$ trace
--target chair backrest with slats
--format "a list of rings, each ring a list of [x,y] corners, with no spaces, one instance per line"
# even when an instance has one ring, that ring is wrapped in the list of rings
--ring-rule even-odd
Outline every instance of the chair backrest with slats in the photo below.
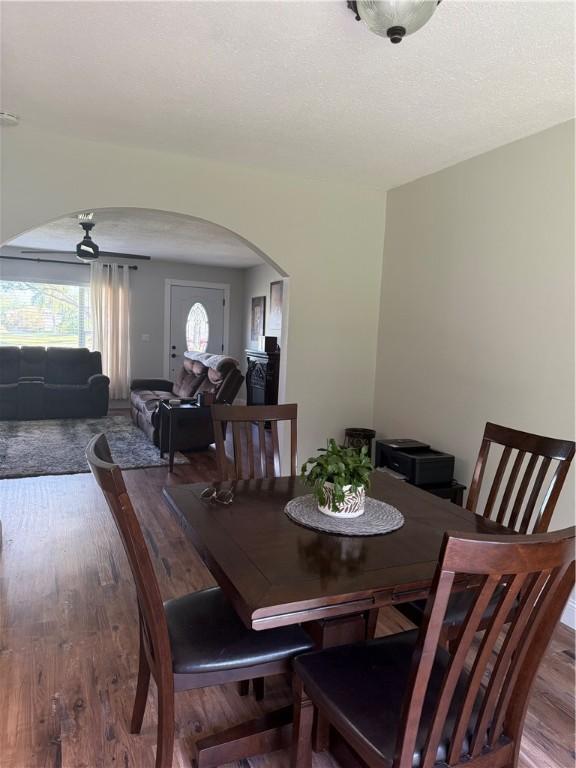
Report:
[[[284,421],[290,422],[290,444],[291,476],[297,475],[297,404],[284,404],[268,406],[236,406],[218,405],[212,406],[212,414],[220,480],[232,480],[277,477],[281,474],[278,423]],[[232,425],[232,436],[233,461],[228,460],[225,443],[227,423]]]
[[[447,744],[446,765],[454,766],[462,763],[474,768],[476,758],[481,766],[515,765],[530,688],[540,662],[574,584],[574,540],[576,528],[563,531],[525,536],[477,536],[455,533],[446,533],[441,556],[412,663],[411,676],[402,716],[402,727],[398,739],[394,768],[411,768],[416,746],[422,748],[420,768],[431,768],[435,765],[439,743]],[[432,715],[427,715],[425,744],[417,744],[417,733],[422,738],[421,718],[432,671],[438,654],[447,653],[440,646],[441,631],[452,587],[457,574],[468,574],[481,581],[441,677],[435,679]],[[496,604],[479,645],[474,639],[491,601],[496,598]],[[495,755],[501,750],[508,750],[507,754]],[[513,619],[507,622],[514,605]],[[487,755],[494,752],[494,761]]]
[[[116,524],[130,567],[135,582],[142,635],[147,649],[152,670],[157,680],[161,677],[168,679],[172,679],[172,659],[167,624],[161,594],[144,536],[125,486],[121,470],[112,460],[108,443],[105,434],[99,434],[92,439],[86,448],[86,457],[92,473],[103,493]]]
[[[523,534],[530,532],[540,533],[548,530],[551,518],[575,452],[575,442],[544,437],[508,428],[488,422],[485,429],[481,446],[475,468],[466,506],[471,511],[476,512],[482,484],[491,447],[499,445],[503,448],[482,513],[484,517],[494,519],[498,522]]]

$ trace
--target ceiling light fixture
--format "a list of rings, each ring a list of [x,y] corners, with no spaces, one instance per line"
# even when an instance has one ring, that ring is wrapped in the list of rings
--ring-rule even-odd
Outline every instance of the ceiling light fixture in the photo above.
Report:
[[[89,262],[97,260],[99,256],[99,247],[91,238],[90,233],[96,223],[93,220],[93,213],[79,214],[79,225],[84,229],[85,235],[81,242],[76,245],[76,257],[83,261]]]
[[[19,117],[16,115],[8,112],[0,111],[0,126],[14,126],[18,125],[19,121]]]
[[[401,42],[404,37],[418,31],[431,17],[442,0],[347,0],[347,5],[354,13],[358,21],[363,20],[371,31],[381,36],[389,38],[392,43],[396,44]]]

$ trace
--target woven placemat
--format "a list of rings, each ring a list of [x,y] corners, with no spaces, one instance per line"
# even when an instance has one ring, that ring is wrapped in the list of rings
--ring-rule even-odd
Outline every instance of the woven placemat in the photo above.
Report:
[[[307,527],[326,532],[352,536],[369,536],[388,533],[400,528],[404,523],[404,517],[398,509],[384,502],[366,496],[364,514],[356,518],[338,518],[327,516],[318,510],[317,501],[311,493],[291,500],[284,509],[285,513],[295,522]]]

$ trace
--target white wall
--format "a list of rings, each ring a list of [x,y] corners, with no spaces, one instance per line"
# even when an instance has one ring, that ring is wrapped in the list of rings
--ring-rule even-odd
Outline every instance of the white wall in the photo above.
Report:
[[[568,122],[388,192],[375,400],[375,424],[381,435],[418,438],[457,455],[456,477],[468,485],[486,420],[562,439],[574,437],[574,122]],[[574,523],[574,467],[553,518],[552,528],[561,528]]]
[[[299,456],[307,456],[330,435],[341,437],[345,425],[368,426],[373,420],[375,361],[384,220],[384,200],[381,193],[348,185],[328,184],[175,155],[42,133],[23,124],[16,129],[1,132],[2,152],[0,243],[22,232],[76,210],[115,206],[130,206],[174,211],[203,218],[233,230],[258,247],[290,277],[290,321],[285,356],[287,361],[286,400],[298,402],[300,410]],[[356,375],[351,379],[342,362],[353,354]],[[316,376],[306,375],[311,371],[321,372]]]

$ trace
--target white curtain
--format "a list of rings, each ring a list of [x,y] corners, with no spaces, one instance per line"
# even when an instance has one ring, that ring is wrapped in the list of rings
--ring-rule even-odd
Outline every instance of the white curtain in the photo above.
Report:
[[[130,329],[129,325],[130,303],[129,268],[115,264],[107,265],[97,262],[91,264],[91,311],[94,349],[101,352],[103,373],[110,378],[110,399],[127,399],[129,395],[130,369]]]

